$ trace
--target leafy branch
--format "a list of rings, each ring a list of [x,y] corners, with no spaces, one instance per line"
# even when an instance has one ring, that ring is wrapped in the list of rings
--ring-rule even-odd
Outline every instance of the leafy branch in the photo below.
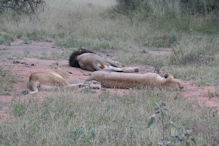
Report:
[[[160,103],[160,104],[156,102],[155,105],[155,112],[149,118],[148,125],[147,123],[148,128],[152,127],[153,124],[156,123],[161,125],[161,130],[162,128],[161,134],[162,132],[162,138],[158,143],[159,146],[163,146],[172,144],[179,145],[177,144],[182,144],[188,146],[192,145],[190,144],[192,143],[196,144],[196,140],[190,135],[192,134],[191,130],[186,130],[183,128],[182,128],[176,124],[172,121],[170,119],[169,113],[165,103]],[[167,132],[168,130],[169,128],[169,132]]]
[[[37,10],[40,8],[44,7],[45,4],[45,0],[0,0],[0,10],[12,9],[13,10],[18,13],[32,14],[36,14]]]

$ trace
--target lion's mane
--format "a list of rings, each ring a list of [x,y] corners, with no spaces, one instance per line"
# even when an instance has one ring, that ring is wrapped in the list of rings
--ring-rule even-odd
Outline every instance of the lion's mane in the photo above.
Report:
[[[71,55],[69,59],[69,65],[73,67],[77,67],[80,68],[80,66],[78,62],[77,57],[78,56],[85,53],[95,53],[91,51],[83,48],[79,48],[78,50],[74,51]]]

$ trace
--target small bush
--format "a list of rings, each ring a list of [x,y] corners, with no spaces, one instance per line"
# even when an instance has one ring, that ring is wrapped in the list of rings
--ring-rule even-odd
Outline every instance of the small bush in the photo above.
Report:
[[[43,0],[3,0],[1,1],[0,2],[0,12],[2,12],[2,11],[7,9],[11,9],[18,13],[35,14],[36,14],[37,9],[42,6],[44,5],[45,1]]]
[[[186,52],[183,50],[177,50],[173,48],[172,50],[172,54],[174,55],[170,56],[170,63],[173,64],[184,64],[182,65],[191,64],[196,64],[200,65],[203,64],[207,64],[215,59],[214,58],[213,56],[206,55],[204,54],[206,53],[201,50],[195,50],[197,51],[192,50],[188,52]]]
[[[161,56],[158,58],[157,56],[147,55],[147,57],[145,57],[145,63],[143,64],[149,65],[154,67],[154,72],[158,73],[159,75],[160,73],[160,71],[162,67],[166,64],[168,63],[166,63],[167,61],[166,56]]]
[[[155,16],[161,16],[176,17],[180,11],[181,14],[185,13],[194,14],[205,14],[214,11],[218,11],[219,7],[217,0],[178,0],[174,1],[168,0],[117,0],[117,6],[115,10],[118,12],[128,15],[138,12],[143,13],[145,13],[145,15],[149,15],[146,13],[149,13]]]
[[[117,11],[121,13],[127,14],[131,12],[135,11],[140,7],[143,2],[140,0],[117,0],[118,5],[117,6]]]
[[[155,123],[160,124],[160,125],[162,128],[161,132],[162,134],[162,138],[158,143],[159,146],[168,145],[173,144],[171,145],[176,145],[180,144],[185,145],[196,144],[196,139],[191,135],[192,131],[193,130],[186,130],[180,126],[179,126],[169,119],[171,119],[169,112],[169,111],[166,107],[166,103],[162,102],[163,103],[155,103],[156,106],[155,111],[149,118],[148,124],[148,128],[149,128]]]
[[[0,44],[3,44],[5,40],[3,36],[0,35]]]
[[[218,53],[218,49],[217,44],[218,46],[218,40],[216,39],[211,39],[203,37],[196,37],[198,38],[186,39],[184,38],[176,47],[172,49],[172,54],[169,58],[169,63],[171,64],[178,65],[195,64],[199,65],[204,64],[208,64],[214,60],[215,59],[215,55]]]
[[[208,13],[214,11],[218,11],[219,9],[219,5],[218,0],[180,0],[181,5],[184,11],[188,11],[192,14],[199,13],[199,14],[203,14]]]
[[[15,39],[13,35],[6,33],[1,33],[0,31],[0,44],[5,44],[10,45],[11,42]]]
[[[154,47],[159,47],[166,48],[173,47],[177,42],[177,38],[175,33],[169,33],[171,34],[166,34],[153,37],[148,39],[148,43],[146,43],[143,45]]]

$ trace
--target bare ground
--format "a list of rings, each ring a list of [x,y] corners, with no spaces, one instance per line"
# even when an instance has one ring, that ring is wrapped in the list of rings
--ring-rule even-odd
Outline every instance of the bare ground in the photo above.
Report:
[[[34,58],[12,59],[8,59],[2,55],[6,52],[12,54],[20,54],[22,55],[27,48],[32,54],[40,54],[44,52],[50,53],[53,52],[60,53],[62,50],[59,48],[54,47],[52,42],[34,42],[30,44],[24,44],[21,40],[17,40],[9,46],[0,45],[0,65],[3,65],[12,69],[13,73],[16,77],[17,80],[13,87],[12,91],[10,95],[0,95],[0,118],[8,118],[9,116],[8,112],[9,106],[13,101],[28,98],[32,98],[31,94],[26,96],[21,96],[22,91],[27,90],[26,84],[28,80],[29,75],[33,72],[50,68],[55,65],[57,65],[64,70],[72,74],[72,79],[76,82],[82,82],[89,76],[91,72],[87,71],[77,68],[70,67],[68,64],[68,60],[45,60]],[[215,86],[198,86],[189,82],[184,81],[184,88],[181,92],[181,95],[189,100],[193,101],[197,101],[203,107],[219,109],[219,99],[215,97],[209,97],[209,93],[215,93]],[[108,91],[113,94],[119,94],[121,95],[129,93],[129,90],[119,89],[101,89],[94,91],[98,93]],[[44,97],[52,92],[47,91],[44,91],[37,93],[36,98],[40,98]],[[153,55],[167,55],[167,52],[154,52],[154,51],[150,53]],[[140,73],[152,70],[145,67],[140,67]]]

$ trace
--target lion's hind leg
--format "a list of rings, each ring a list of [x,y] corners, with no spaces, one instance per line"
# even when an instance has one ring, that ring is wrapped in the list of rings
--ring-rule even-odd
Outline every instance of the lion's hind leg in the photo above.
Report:
[[[115,67],[113,66],[109,66],[105,65],[103,69],[103,70],[108,71],[122,72],[123,72],[121,68]]]
[[[66,87],[71,87],[69,88],[74,87],[78,87],[79,88],[83,86],[85,84],[83,83],[73,83],[75,84],[70,84]]]
[[[118,62],[110,59],[108,58],[106,59],[107,63],[108,63],[112,66],[117,67],[122,67],[121,63]]]
[[[137,67],[123,67],[121,68],[122,72],[131,73],[135,72],[139,72],[139,68]]]
[[[109,71],[122,72],[128,73],[139,72],[139,68],[135,67],[121,67],[121,68],[110,66],[105,66],[105,68],[103,70]]]

